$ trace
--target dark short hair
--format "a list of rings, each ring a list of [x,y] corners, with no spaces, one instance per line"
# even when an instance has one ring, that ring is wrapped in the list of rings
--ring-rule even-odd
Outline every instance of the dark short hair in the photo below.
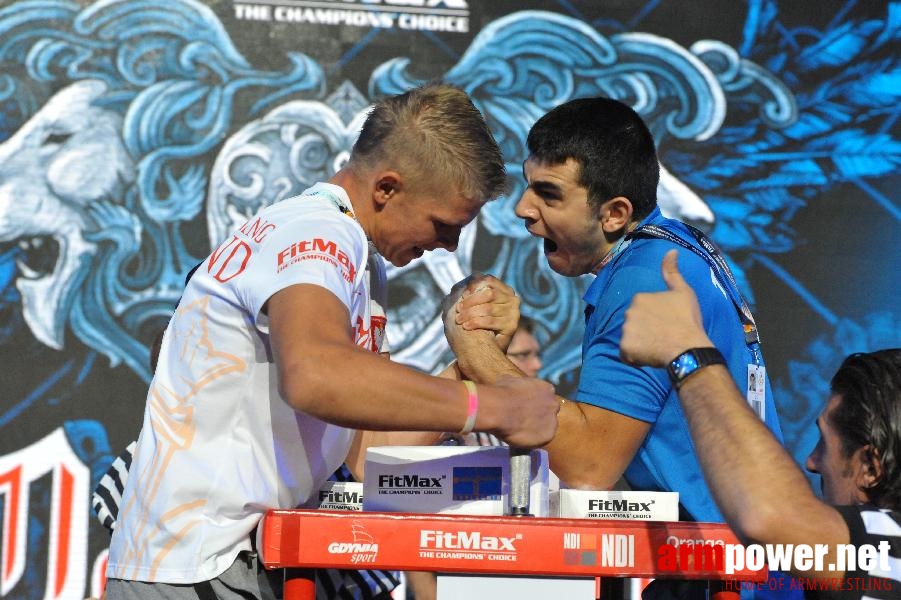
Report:
[[[830,421],[840,438],[843,454],[847,457],[866,445],[873,447],[869,459],[877,461],[882,466],[882,478],[866,491],[869,500],[878,507],[901,510],[901,398],[901,347],[866,353],[852,354],[845,359],[831,381],[832,393],[840,396],[841,400],[831,414]]]
[[[535,330],[535,321],[525,315],[521,315],[519,320],[517,329],[522,330],[530,334],[534,334]]]
[[[434,82],[410,90],[402,94],[383,98],[374,105],[351,152],[350,164],[371,168],[387,162],[404,175],[422,180],[424,184],[443,187],[450,183],[458,184],[465,195],[483,200],[495,199],[506,190],[506,171],[500,149],[481,113],[463,89],[447,84]]]
[[[660,174],[660,168],[653,138],[647,126],[638,114],[626,104],[609,98],[598,97],[572,100],[556,107],[539,119],[529,132],[527,142],[530,158],[540,163],[552,165],[561,164],[572,158],[580,164],[580,184],[588,189],[589,205],[598,211],[603,203],[617,196],[625,196],[633,205],[633,219],[639,220],[647,216],[657,205],[656,192]]]

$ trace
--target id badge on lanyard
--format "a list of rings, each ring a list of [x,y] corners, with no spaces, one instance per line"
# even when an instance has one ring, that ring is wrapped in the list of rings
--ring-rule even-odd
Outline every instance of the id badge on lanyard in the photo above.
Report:
[[[765,366],[753,364],[748,364],[747,375],[746,398],[749,405],[759,417],[761,421],[765,421],[766,411],[765,405],[766,383],[766,379]]]

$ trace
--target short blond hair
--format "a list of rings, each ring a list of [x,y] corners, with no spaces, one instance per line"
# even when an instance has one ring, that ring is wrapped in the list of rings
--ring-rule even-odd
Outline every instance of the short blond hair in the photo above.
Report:
[[[375,104],[365,122],[350,157],[350,165],[371,168],[387,164],[426,186],[456,184],[465,196],[486,200],[494,199],[505,192],[506,179],[504,163],[500,150],[482,115],[464,91],[452,85],[434,82],[410,90],[402,94],[383,98]]]

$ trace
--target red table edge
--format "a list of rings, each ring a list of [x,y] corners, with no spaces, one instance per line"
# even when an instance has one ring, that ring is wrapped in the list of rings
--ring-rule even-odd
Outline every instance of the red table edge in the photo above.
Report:
[[[599,577],[618,577],[750,581],[759,582],[767,580],[767,569],[728,576],[723,572],[699,571],[690,573],[628,570],[614,571],[609,568],[587,568],[579,572],[553,570],[547,572],[530,569],[518,571],[503,562],[504,569],[494,570],[489,567],[474,569],[453,564],[374,560],[365,563],[353,562],[353,554],[330,555],[325,559],[310,562],[306,560],[282,560],[282,550],[288,549],[293,557],[301,554],[300,530],[307,526],[320,537],[334,525],[336,529],[348,529],[348,523],[379,528],[390,526],[396,529],[420,529],[424,527],[479,528],[511,527],[531,530],[539,526],[547,535],[547,527],[555,530],[649,532],[659,535],[668,531],[691,532],[700,540],[706,535],[714,535],[728,543],[741,543],[724,523],[640,521],[629,521],[535,517],[488,516],[340,511],[313,509],[269,510],[261,523],[261,556],[266,568],[300,567],[303,571],[295,570],[285,587],[285,600],[298,600],[315,597],[315,584],[312,580],[316,568],[415,570],[507,576],[543,576],[567,578]]]

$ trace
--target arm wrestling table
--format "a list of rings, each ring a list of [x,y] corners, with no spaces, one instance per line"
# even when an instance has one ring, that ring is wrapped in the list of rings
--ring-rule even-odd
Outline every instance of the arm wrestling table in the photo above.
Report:
[[[285,578],[284,600],[315,600],[315,568],[404,570],[504,575],[539,575],[543,576],[671,578],[707,580],[766,581],[766,571],[739,570],[726,575],[723,562],[703,559],[693,549],[740,543],[727,525],[718,523],[627,521],[554,518],[391,513],[293,509],[268,511],[261,524],[260,555],[265,568],[304,567],[302,575]],[[661,563],[661,553],[689,545],[693,548],[675,565]]]

